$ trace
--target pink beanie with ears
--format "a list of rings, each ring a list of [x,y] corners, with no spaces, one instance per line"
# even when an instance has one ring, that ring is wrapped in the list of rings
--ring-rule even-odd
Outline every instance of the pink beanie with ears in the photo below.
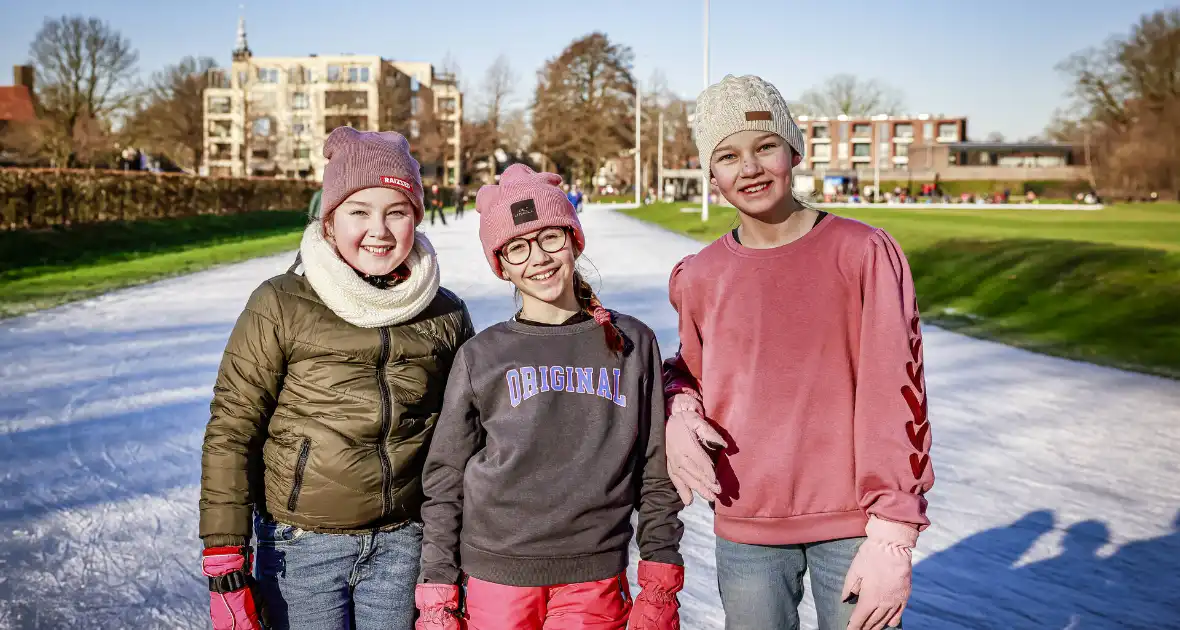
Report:
[[[480,216],[480,238],[486,258],[497,277],[501,276],[502,268],[496,252],[511,239],[547,227],[558,226],[571,228],[578,251],[585,250],[585,240],[583,231],[575,209],[561,189],[562,178],[557,174],[545,172],[537,173],[526,165],[517,163],[507,168],[501,176],[499,185],[483,185],[476,194],[475,207]]]

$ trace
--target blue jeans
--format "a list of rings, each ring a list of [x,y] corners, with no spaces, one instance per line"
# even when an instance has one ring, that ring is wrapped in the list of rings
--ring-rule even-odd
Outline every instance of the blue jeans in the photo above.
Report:
[[[258,540],[256,576],[272,630],[412,630],[416,613],[414,595],[420,564],[422,525],[412,523],[391,531],[378,531],[359,534],[325,534],[309,532],[293,526],[256,519],[255,529]]]
[[[842,590],[849,567],[864,538],[852,538],[805,544],[768,546],[736,543],[717,537],[716,542],[716,564],[719,588],[728,630],[780,629],[797,630],[800,624],[798,607],[804,596],[804,573],[809,570],[814,601],[820,630],[846,630],[855,606],[841,601]]]

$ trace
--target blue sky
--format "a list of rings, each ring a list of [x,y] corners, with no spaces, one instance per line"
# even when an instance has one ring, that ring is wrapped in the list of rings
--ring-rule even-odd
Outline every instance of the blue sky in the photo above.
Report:
[[[727,73],[762,75],[791,99],[833,74],[846,72],[892,84],[904,94],[908,111],[968,116],[971,139],[981,139],[994,130],[1012,139],[1039,133],[1065,99],[1066,83],[1053,67],[1071,53],[1126,32],[1141,15],[1173,4],[1157,0],[762,0],[713,0],[710,26],[711,74],[714,82]],[[440,63],[449,52],[457,61],[468,94],[498,54],[507,54],[518,77],[517,103],[522,105],[533,91],[536,70],[575,38],[598,29],[635,50],[637,75],[644,80],[660,69],[675,92],[692,99],[703,85],[702,0],[528,0],[356,1],[246,0],[245,11],[251,48],[259,56],[353,53]],[[234,40],[240,1],[47,0],[39,2],[0,1],[0,83],[11,83],[8,68],[27,59],[29,44],[45,17],[76,13],[101,17],[128,37],[140,53],[140,69],[145,75],[187,55],[208,55],[227,65]]]

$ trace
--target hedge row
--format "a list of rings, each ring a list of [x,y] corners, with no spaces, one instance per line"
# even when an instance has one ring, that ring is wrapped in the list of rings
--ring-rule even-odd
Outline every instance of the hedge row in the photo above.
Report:
[[[0,230],[33,229],[77,224],[188,216],[203,214],[229,214],[249,211],[305,208],[319,183],[298,180],[195,177],[183,174],[159,174],[132,172],[47,169],[4,169],[0,170]]]

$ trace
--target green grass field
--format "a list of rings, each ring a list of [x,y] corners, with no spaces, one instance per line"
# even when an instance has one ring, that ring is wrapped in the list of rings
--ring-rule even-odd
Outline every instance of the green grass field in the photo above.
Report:
[[[182,218],[87,225],[66,229],[0,232],[0,316],[10,316],[93,296],[115,289],[297,248],[306,217],[305,210],[242,213],[234,215],[206,215]]]
[[[306,210],[241,213],[234,215],[206,215],[183,218],[83,225],[67,229],[0,232],[0,317],[7,317],[90,297],[117,289],[202,270],[215,266],[297,249],[307,218]],[[453,208],[444,208],[448,216],[453,214]]]
[[[980,210],[925,210],[920,208],[844,208],[833,211],[888,230],[902,245],[910,261],[925,318],[952,329],[1049,354],[1180,378],[1180,203],[1113,205],[1099,211]],[[698,213],[682,213],[683,204],[658,204],[624,212],[703,241],[711,241],[738,224],[733,208],[711,207],[709,222],[702,222]]]

